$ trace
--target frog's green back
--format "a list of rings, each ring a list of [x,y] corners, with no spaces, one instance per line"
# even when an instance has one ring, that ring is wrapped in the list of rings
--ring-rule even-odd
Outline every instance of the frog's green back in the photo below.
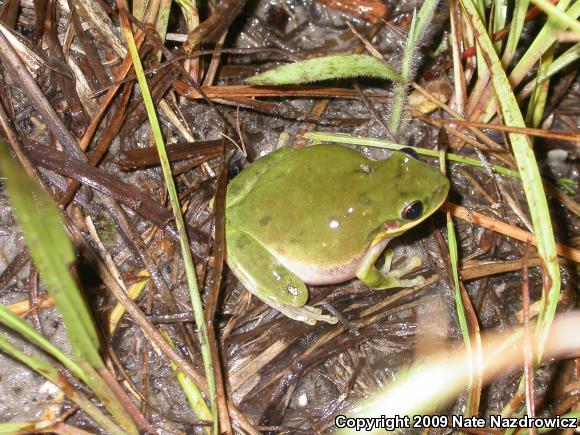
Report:
[[[401,210],[409,201],[418,199],[429,202],[425,208],[431,214],[431,203],[439,205],[444,198],[433,198],[433,188],[443,183],[444,177],[433,168],[419,161],[406,163],[410,158],[398,152],[385,161],[372,161],[353,149],[336,145],[318,145],[297,150],[283,149],[270,154],[240,173],[229,185],[226,203],[226,221],[255,238],[261,245],[279,257],[305,263],[334,266],[348,263],[366,250],[376,234],[387,220],[399,220]],[[445,193],[447,193],[448,183],[445,178]]]
[[[252,189],[254,185],[260,178],[262,174],[294,151],[290,148],[281,148],[260,158],[242,171],[228,184],[226,201],[227,207],[231,207],[241,199]]]

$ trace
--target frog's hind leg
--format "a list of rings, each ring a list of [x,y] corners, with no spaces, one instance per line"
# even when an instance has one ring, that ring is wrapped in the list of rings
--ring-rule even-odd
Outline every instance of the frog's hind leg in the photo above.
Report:
[[[419,276],[412,279],[399,279],[403,276],[421,266],[421,259],[416,256],[412,257],[402,268],[395,270],[391,270],[391,264],[394,253],[391,249],[385,250],[385,263],[380,269],[376,268],[375,263],[389,240],[387,240],[372,247],[362,261],[356,276],[369,287],[377,290],[401,287],[410,287],[421,284],[425,281],[423,277]]]
[[[230,225],[226,225],[227,255],[227,263],[238,278],[249,291],[268,305],[279,311],[290,318],[310,324],[314,324],[318,321],[323,321],[336,324],[337,320],[334,316],[322,315],[320,309],[305,305],[309,296],[308,291],[303,281],[283,265],[271,254],[258,243],[254,238]]]

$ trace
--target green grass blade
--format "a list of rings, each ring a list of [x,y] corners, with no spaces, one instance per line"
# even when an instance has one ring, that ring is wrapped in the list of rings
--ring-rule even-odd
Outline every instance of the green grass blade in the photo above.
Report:
[[[401,126],[402,117],[406,99],[408,86],[410,79],[413,56],[416,46],[416,38],[417,18],[416,11],[414,11],[403,53],[401,64],[401,69],[400,73],[402,81],[398,82],[394,85],[391,110],[388,122],[389,130],[393,136],[397,136],[397,132],[400,130]]]
[[[547,69],[538,71],[537,77],[525,85],[518,95],[518,100],[520,101],[530,94],[535,87],[554,76],[556,74],[580,58],[580,41],[572,46],[550,63]]]
[[[404,148],[413,148],[419,154],[437,158],[439,157],[439,152],[437,151],[403,145],[381,139],[357,137],[350,136],[345,134],[320,132],[308,132],[303,135],[307,139],[317,141],[339,143],[373,147],[386,149],[397,150]],[[481,161],[451,153],[446,153],[446,158],[450,161],[458,163],[467,164],[476,167],[485,167]],[[498,165],[492,165],[493,169],[499,174],[519,178],[518,172]]]
[[[36,433],[51,426],[53,422],[11,422],[9,423],[4,423],[0,424],[0,435],[12,435],[22,433]]]
[[[210,410],[207,406],[199,389],[182,371],[180,371],[175,363],[171,362],[170,366],[172,370],[176,375],[178,381],[184,393],[191,408],[194,412],[197,418],[201,420],[212,421],[212,414]],[[161,333],[170,346],[175,349],[175,345],[172,340],[167,331],[162,330]],[[205,431],[210,434],[210,429],[208,426]]]
[[[155,23],[155,29],[157,32],[161,41],[165,42],[169,20],[170,12],[171,8],[172,0],[161,0],[158,14],[157,19]],[[158,58],[161,59],[162,55],[161,50],[158,53]]]
[[[334,55],[305,60],[281,66],[246,79],[246,83],[253,85],[282,85],[301,84],[332,79],[339,79],[365,76],[396,81],[401,81],[399,74],[387,63],[372,56],[352,54],[350,55]]]
[[[33,370],[57,386],[74,402],[84,411],[98,424],[104,429],[110,433],[120,435],[126,433],[98,409],[99,408],[90,402],[86,397],[79,395],[75,389],[70,386],[66,380],[56,368],[46,361],[36,356],[27,355],[9,342],[0,334],[0,351],[19,361]]]
[[[580,33],[580,22],[576,21],[577,16],[565,12],[561,9],[553,5],[550,1],[546,0],[532,0],[530,1],[543,11],[553,20],[560,26],[564,28],[568,27],[571,30],[577,33]]]
[[[493,14],[492,31],[494,34],[504,28],[507,20],[507,9],[508,5],[506,0],[493,0]],[[497,52],[497,53],[501,53],[502,48],[504,43],[503,39],[494,42],[494,46]]]
[[[31,256],[49,293],[53,297],[67,327],[67,332],[74,356],[83,358],[96,367],[102,367],[103,363],[98,351],[99,343],[94,325],[85,302],[68,269],[76,260],[72,245],[68,239],[58,207],[46,191],[27,175],[19,163],[14,162],[8,152],[6,143],[0,140],[0,171],[6,179],[6,189],[17,221],[23,232]]]
[[[532,68],[536,63],[553,44],[557,39],[557,33],[565,28],[554,19],[550,17],[520,60],[511,72],[509,77],[510,81],[514,86],[520,83],[525,76]],[[577,1],[570,7],[566,13],[569,17],[576,19],[580,14],[580,2]],[[560,0],[556,8],[566,8],[571,0]]]
[[[450,211],[446,212],[449,254],[452,271],[454,290],[454,298],[457,316],[465,347],[466,359],[469,365],[469,371],[467,386],[467,400],[466,411],[470,409],[471,392],[473,387],[474,381],[473,353],[466,311],[463,302],[459,280],[459,276],[457,240],[453,221]]]
[[[87,385],[103,402],[119,424],[126,428],[126,432],[133,433],[137,433],[130,418],[126,413],[120,402],[103,380],[86,361],[80,358],[76,361],[72,361],[59,349],[33,328],[26,322],[2,304],[0,304],[0,324],[18,333],[30,342],[37,346],[60,363],[66,368],[76,377]]]
[[[502,63],[506,69],[512,60],[520,38],[525,21],[525,17],[529,4],[529,0],[515,0],[514,9],[510,26],[508,37],[502,59]]]
[[[132,420],[115,395],[99,376],[95,373],[94,369],[104,370],[105,366],[99,352],[99,340],[87,306],[69,270],[75,260],[73,248],[64,229],[63,221],[58,208],[48,193],[29,176],[10,156],[4,141],[0,140],[0,172],[6,179],[6,188],[15,217],[24,234],[25,241],[34,263],[65,324],[75,363],[73,364],[53,347],[47,345],[46,340],[39,340],[38,335],[25,330],[22,325],[6,314],[7,309],[0,309],[2,320],[12,323],[18,331],[40,346],[47,349],[75,373],[103,402],[119,424],[129,433],[138,433]]]
[[[459,277],[459,255],[458,246],[453,219],[449,209],[446,213],[447,241],[454,291],[454,298],[457,316],[465,348],[466,358],[468,366],[467,387],[467,401],[464,413],[467,417],[477,414],[477,409],[479,405],[479,395],[480,391],[474,389],[474,381],[476,376],[473,357],[474,353],[471,339],[467,313],[464,305]],[[439,162],[442,173],[446,175],[446,154],[443,150],[439,152]]]
[[[539,170],[531,144],[526,135],[515,133],[508,133],[513,152],[519,171],[528,204],[537,241],[538,253],[544,262],[546,275],[545,279],[549,284],[549,288],[542,295],[537,331],[538,339],[537,356],[541,356],[549,328],[555,314],[560,287],[560,277],[554,237],[549,210]],[[463,7],[474,31],[478,44],[485,56],[487,65],[490,70],[492,81],[506,125],[525,128],[526,126],[509,81],[498,57],[494,49],[493,44],[471,0],[462,0]]]
[[[541,83],[548,79],[567,66],[574,62],[580,58],[580,41],[572,46],[565,52],[556,58],[549,66],[546,71],[539,71],[538,81]]]
[[[528,110],[526,116],[526,123],[532,127],[536,128],[536,127],[540,126],[546,104],[550,82],[547,80],[542,83],[538,80],[534,89],[528,105]],[[547,71],[553,60],[554,54],[554,44],[541,60],[538,72],[538,78]]]
[[[120,9],[119,13],[121,21],[121,25],[132,60],[152,130],[172,208],[180,240],[180,246],[191,297],[194,316],[196,322],[203,363],[207,380],[213,419],[213,433],[217,435],[218,431],[218,420],[216,404],[216,387],[210,352],[208,336],[203,311],[203,307],[185,225],[181,210],[179,199],[173,178],[170,165],[161,130],[157,117],[154,104],[148,86],[134,38],[125,11]]]
[[[87,384],[88,376],[80,366],[66,356],[60,349],[55,346],[42,335],[40,334],[26,322],[2,304],[0,304],[0,324],[20,334],[30,342],[34,344],[58,361],[79,379]]]

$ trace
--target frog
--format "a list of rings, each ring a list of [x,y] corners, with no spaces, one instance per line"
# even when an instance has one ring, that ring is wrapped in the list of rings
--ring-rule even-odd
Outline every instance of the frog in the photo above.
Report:
[[[357,278],[370,289],[379,290],[414,286],[425,282],[422,276],[403,280],[407,274],[421,266],[421,259],[415,255],[400,269],[390,270],[394,251],[386,248],[390,241],[416,226],[433,214],[446,200],[450,184],[448,178],[434,167],[420,160],[408,149],[393,152],[386,160],[375,160],[352,148],[339,144],[319,144],[299,148],[283,147],[258,159],[233,178],[227,186],[225,209],[226,263],[246,289],[266,304],[290,318],[312,325],[319,321],[336,324],[337,316],[322,313],[321,308],[308,305],[309,291],[307,287],[337,284]],[[384,266],[375,265],[384,250]]]

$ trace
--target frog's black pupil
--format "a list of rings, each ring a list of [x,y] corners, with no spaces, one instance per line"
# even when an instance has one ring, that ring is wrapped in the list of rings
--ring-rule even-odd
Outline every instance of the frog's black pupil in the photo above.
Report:
[[[406,147],[399,150],[399,151],[406,154],[411,157],[417,160],[419,159],[418,155],[415,150],[409,147]]]
[[[405,206],[402,213],[402,218],[406,220],[415,220],[421,217],[423,213],[423,205],[421,201],[417,200],[410,203]]]

